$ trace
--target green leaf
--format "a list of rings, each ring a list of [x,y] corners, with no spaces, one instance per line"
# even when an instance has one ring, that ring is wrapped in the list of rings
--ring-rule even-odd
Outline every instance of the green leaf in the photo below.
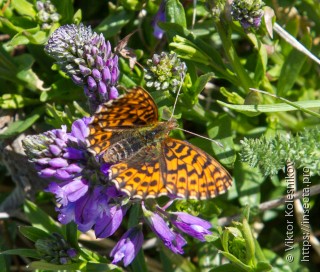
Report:
[[[236,105],[230,104],[217,100],[217,101],[220,105],[236,111],[241,112],[245,114],[247,113],[251,113],[256,112],[254,113],[276,112],[283,112],[290,111],[301,110],[301,108],[305,109],[314,108],[319,108],[320,106],[320,101],[318,100],[307,100],[303,101],[291,102],[291,103],[296,106],[289,105],[285,103],[268,104],[260,105]]]
[[[34,105],[39,104],[39,100],[35,99],[33,99],[16,94],[4,94],[0,99],[0,108],[5,109],[19,109],[29,105]]]
[[[128,223],[128,228],[136,226],[139,222],[141,215],[141,211],[140,206],[139,204],[135,204],[131,206],[130,213]]]
[[[222,163],[231,166],[234,162],[236,157],[234,149],[234,145],[232,136],[231,123],[231,119],[228,115],[224,114],[219,116],[213,121],[208,123],[207,127],[207,131],[210,138],[215,140],[222,144],[222,147],[214,143],[211,143],[216,158]]]
[[[261,184],[265,179],[257,168],[251,168],[248,164],[240,162],[239,160],[236,160],[233,173],[234,177],[237,182],[236,184],[239,197],[239,201],[243,206],[246,205],[254,206],[260,204],[261,194],[260,188]]]
[[[237,266],[237,270],[239,268],[244,270],[242,271],[246,271],[251,272],[252,270],[253,269],[249,266],[240,261],[240,260],[233,255],[229,253],[224,251],[220,251],[221,255],[222,254]],[[236,269],[235,271],[237,271]]]
[[[295,49],[293,49],[285,60],[284,64],[282,68],[279,80],[277,86],[277,94],[280,96],[286,96],[287,91],[289,91],[293,86],[296,81],[305,62],[307,58],[308,57],[304,54],[300,52]],[[309,50],[312,44],[312,40],[311,35],[307,32],[302,39],[302,42]]]
[[[256,266],[255,271],[260,272],[272,271],[273,267],[267,262],[258,262]]]
[[[117,266],[112,264],[98,263],[94,263],[88,262],[86,266],[86,272],[102,272],[111,271],[118,272],[124,271],[119,267]]]
[[[250,263],[254,261],[255,255],[255,244],[254,240],[255,240],[252,234],[250,227],[246,218],[244,218],[242,222],[243,222],[243,237],[245,241],[246,245],[246,255],[247,263]]]
[[[0,254],[9,255],[17,255],[27,257],[38,259],[42,258],[41,257],[35,249],[27,249],[19,248],[21,249],[16,249],[8,250],[1,252],[0,253]]]
[[[73,222],[71,222],[66,225],[65,224],[66,232],[66,239],[70,245],[72,247],[79,250],[80,248],[78,242],[78,232],[77,225]]]
[[[38,108],[31,113],[25,120],[16,121],[16,122],[10,124],[6,130],[2,133],[0,135],[0,139],[3,139],[15,136],[23,132],[36,122],[40,117],[42,114],[44,110],[43,106],[42,108]]]
[[[198,271],[192,262],[188,260],[180,255],[174,253],[167,248],[163,245],[161,248],[163,253],[165,254],[166,258],[168,258],[172,264],[175,264],[175,267],[180,267],[178,268],[182,270],[180,271],[189,272],[194,272]],[[165,269],[164,271],[171,271],[166,269]]]
[[[166,2],[165,10],[166,12],[166,20],[171,23],[175,23],[185,28],[187,27],[186,19],[185,14],[184,8],[180,2],[178,1],[180,0],[169,0],[167,1]]]
[[[39,78],[37,74],[33,72],[32,68],[31,68],[34,62],[34,58],[30,55],[28,54],[24,54],[22,55],[14,58],[14,60],[18,65],[18,70],[15,77],[25,83],[24,86],[29,89],[35,91],[35,90],[39,90],[44,91],[49,89],[43,88],[43,84],[44,82]]]
[[[12,7],[21,15],[28,17],[31,17],[34,21],[36,18],[36,12],[33,5],[27,1],[25,0],[12,0],[11,3]]]
[[[43,239],[51,237],[49,236],[51,235],[47,232],[41,229],[30,226],[21,226],[20,225],[19,230],[25,237],[34,242],[35,242],[39,239]]]
[[[107,39],[117,35],[124,26],[128,24],[133,17],[134,13],[128,12],[129,11],[122,9],[124,8],[118,8],[115,13],[111,14],[98,25],[94,30],[95,31],[99,33],[102,32],[106,39]]]
[[[69,264],[64,265],[60,265],[48,263],[43,261],[36,261],[31,263],[30,263],[28,267],[30,269],[38,269],[56,271],[60,271],[64,270],[69,271],[85,271],[82,269],[86,267],[86,262]]]
[[[221,265],[217,267],[216,267],[209,271],[210,272],[236,272],[234,271],[239,272],[243,272],[247,271],[247,270],[239,268],[239,267],[232,263],[228,263],[228,264]]]
[[[61,24],[64,24],[71,23],[74,15],[73,1],[71,0],[66,0],[62,1],[58,0],[51,0],[57,9],[57,11],[61,16]]]
[[[54,233],[55,232],[61,234],[61,230],[57,225],[55,221],[42,210],[37,206],[33,203],[27,200],[24,206],[24,210],[27,217],[33,226],[40,229],[50,233]]]
[[[192,88],[194,93],[194,97],[197,97],[202,91],[207,83],[208,82],[215,77],[215,74],[212,72],[208,72],[210,73],[207,73],[198,77],[196,81],[193,85]]]
[[[137,272],[145,272],[149,271],[146,264],[145,259],[144,252],[141,248],[139,252],[131,264],[132,271]]]

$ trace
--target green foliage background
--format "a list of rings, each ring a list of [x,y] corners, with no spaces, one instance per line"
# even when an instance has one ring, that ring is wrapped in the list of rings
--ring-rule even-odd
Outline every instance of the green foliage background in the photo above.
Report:
[[[83,90],[75,85],[53,62],[44,52],[44,45],[52,32],[61,25],[82,22],[86,25],[91,25],[96,32],[101,33],[115,46],[123,37],[137,30],[127,45],[137,54],[137,61],[144,67],[154,53],[174,51],[187,65],[188,73],[175,112],[182,127],[220,142],[223,147],[201,138],[183,134],[179,131],[173,131],[174,136],[185,139],[205,150],[229,169],[234,179],[234,184],[227,194],[212,200],[197,202],[177,202],[175,208],[199,215],[212,222],[215,227],[215,234],[206,244],[190,239],[184,256],[177,256],[160,246],[154,245],[140,253],[129,269],[135,271],[268,271],[273,271],[318,271],[320,247],[311,246],[309,262],[301,262],[303,237],[298,214],[294,220],[294,247],[290,252],[294,257],[294,262],[288,262],[285,241],[287,234],[287,222],[284,203],[270,207],[263,204],[287,195],[285,160],[297,162],[297,191],[307,187],[303,182],[303,167],[312,168],[310,182],[315,187],[319,182],[319,87],[319,65],[305,54],[295,49],[299,41],[317,57],[320,53],[320,4],[316,1],[303,0],[295,1],[266,1],[265,14],[272,17],[263,22],[259,30],[245,32],[238,22],[234,22],[224,13],[213,17],[210,5],[215,1],[196,1],[196,24],[192,23],[194,8],[192,1],[167,0],[166,5],[166,22],[158,24],[165,32],[165,36],[161,41],[154,38],[151,24],[161,1],[90,1],[52,0],[62,18],[46,30],[42,30],[35,6],[35,1],[22,0],[0,1],[0,106],[4,113],[21,113],[24,117],[8,125],[0,135],[1,142],[12,139],[29,129],[36,133],[70,124],[75,120],[89,114]],[[47,212],[42,211],[32,203],[27,203],[23,214],[27,216],[22,222],[13,217],[8,218],[1,225],[0,246],[2,250],[33,247],[17,233],[17,225],[24,225],[21,232],[32,241],[44,235],[26,227],[28,223],[48,233],[53,231],[63,234],[72,245],[78,247],[77,238],[69,234],[75,231],[75,226],[58,227],[48,216],[56,217],[52,196],[40,192],[33,201]],[[69,270],[104,271],[121,268],[110,266],[107,257],[113,243],[109,240],[98,243],[93,240],[85,242],[79,263],[63,268]],[[144,71],[139,65],[130,70],[128,59],[120,58],[121,77],[119,84],[127,88],[138,85],[145,86]],[[0,255],[1,267],[24,266],[38,256],[35,251],[7,251],[8,256]],[[309,198],[310,226],[315,238],[319,233],[319,201],[317,187],[313,188],[314,196]],[[164,108],[172,110],[176,94],[168,92],[154,92],[150,89],[161,113]],[[1,201],[8,197],[15,186],[2,165],[0,179]],[[290,42],[279,36],[272,22],[282,26],[293,38]],[[63,269],[35,261],[31,266],[42,271]],[[230,229],[218,228],[219,224],[230,224],[230,218],[234,215],[237,222]],[[260,89],[279,98],[250,90],[250,88]],[[115,240],[127,228],[126,221]],[[40,212],[42,220],[36,220]],[[18,259],[14,254],[25,257]]]

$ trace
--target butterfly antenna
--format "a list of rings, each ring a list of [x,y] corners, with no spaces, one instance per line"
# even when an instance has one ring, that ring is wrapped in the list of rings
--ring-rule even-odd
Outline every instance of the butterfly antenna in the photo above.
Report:
[[[183,83],[186,75],[184,72],[184,75],[181,75],[181,83],[178,90],[175,100],[173,107],[171,117],[170,115],[169,121],[171,121],[172,117],[173,119],[174,113],[178,99],[182,86]]]
[[[224,146],[219,142],[204,136],[200,135],[184,129],[177,127],[176,129],[183,131],[192,135],[194,135],[201,138],[208,140],[214,143],[220,147],[223,148]]]

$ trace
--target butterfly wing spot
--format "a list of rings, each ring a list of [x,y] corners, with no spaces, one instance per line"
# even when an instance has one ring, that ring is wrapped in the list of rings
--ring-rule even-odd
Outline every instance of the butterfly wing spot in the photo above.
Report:
[[[200,149],[186,142],[174,139],[168,138],[163,141],[162,147],[165,164],[162,168],[165,173],[165,185],[168,191],[180,197],[192,199],[205,199],[214,197],[226,191],[231,184],[232,179],[229,174],[216,160]]]

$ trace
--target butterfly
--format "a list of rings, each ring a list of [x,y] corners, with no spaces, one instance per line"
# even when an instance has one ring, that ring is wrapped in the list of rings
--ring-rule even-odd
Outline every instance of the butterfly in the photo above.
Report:
[[[161,122],[158,119],[158,109],[151,95],[141,87],[136,87],[116,99],[100,105],[93,116],[89,125],[89,134],[87,141],[89,151],[95,155],[99,155],[104,163],[111,165],[108,171],[109,179],[120,190],[132,198],[144,199],[158,197],[162,195],[169,195],[189,199],[205,199],[212,198],[226,191],[233,181],[230,174],[213,158],[199,148],[187,142],[169,137],[170,131],[177,127],[177,121],[173,119]]]

